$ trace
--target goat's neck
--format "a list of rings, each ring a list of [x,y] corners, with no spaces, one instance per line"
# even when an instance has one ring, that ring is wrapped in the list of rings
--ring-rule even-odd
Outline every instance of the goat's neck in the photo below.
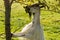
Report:
[[[40,25],[40,10],[34,14],[33,20],[33,24],[36,25]]]

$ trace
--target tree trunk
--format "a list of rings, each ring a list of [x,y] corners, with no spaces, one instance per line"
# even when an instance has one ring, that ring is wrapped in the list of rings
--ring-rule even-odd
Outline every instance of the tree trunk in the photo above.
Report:
[[[9,0],[4,0],[5,10],[5,28],[6,40],[11,40],[11,36],[10,25],[10,16],[11,10],[11,6],[9,2]]]

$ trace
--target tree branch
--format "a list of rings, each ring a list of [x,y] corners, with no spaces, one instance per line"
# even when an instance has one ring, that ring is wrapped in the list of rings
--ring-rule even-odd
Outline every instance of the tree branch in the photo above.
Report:
[[[12,5],[13,1],[17,1],[16,0],[12,0],[10,4]]]
[[[15,0],[16,3],[20,3],[26,5],[28,5],[22,2],[17,1]]]

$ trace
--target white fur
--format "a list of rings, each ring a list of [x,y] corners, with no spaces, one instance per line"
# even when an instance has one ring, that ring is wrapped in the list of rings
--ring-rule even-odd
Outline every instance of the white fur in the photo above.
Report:
[[[19,37],[19,40],[44,40],[43,31],[41,26],[40,25],[40,14],[39,10],[40,10],[37,6],[36,9],[34,8],[31,9],[32,12],[35,12],[35,14],[32,22],[28,24],[24,27],[20,33],[16,33],[12,36]],[[33,11],[36,10],[38,11]],[[33,9],[33,10],[32,11],[32,9]]]

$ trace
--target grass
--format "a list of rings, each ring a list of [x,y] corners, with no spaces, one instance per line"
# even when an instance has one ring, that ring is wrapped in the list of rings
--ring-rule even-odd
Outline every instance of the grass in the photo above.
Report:
[[[60,34],[59,36],[60,32],[60,21],[57,20],[60,20],[60,16],[59,18],[60,14],[52,12],[46,11],[48,13],[46,13],[43,11],[42,10],[41,17],[41,23],[44,27],[42,28],[44,28],[44,32],[46,40],[60,40]],[[44,13],[43,14],[43,12],[44,12]]]
[[[45,40],[60,40],[60,14],[58,13],[56,13],[54,12],[41,10],[40,18],[40,22],[44,30],[44,34]],[[29,21],[30,23],[32,19],[30,20],[28,16],[28,14],[26,14],[26,13],[20,4],[15,3],[12,5],[11,18],[11,30],[13,33],[15,29],[19,27],[21,28],[16,32],[22,31],[21,30],[24,26],[25,25],[29,23]],[[4,12],[0,11],[0,33],[4,33],[5,32],[4,28],[5,28],[4,22],[6,22],[4,20],[5,16]],[[0,2],[1,3],[0,6],[1,4],[0,9],[4,10],[4,6],[3,4],[2,6],[3,2],[2,0]],[[2,39],[0,36],[0,40],[4,40],[6,39]],[[13,38],[15,40],[19,40],[17,38]],[[20,19],[22,20],[19,20]]]

